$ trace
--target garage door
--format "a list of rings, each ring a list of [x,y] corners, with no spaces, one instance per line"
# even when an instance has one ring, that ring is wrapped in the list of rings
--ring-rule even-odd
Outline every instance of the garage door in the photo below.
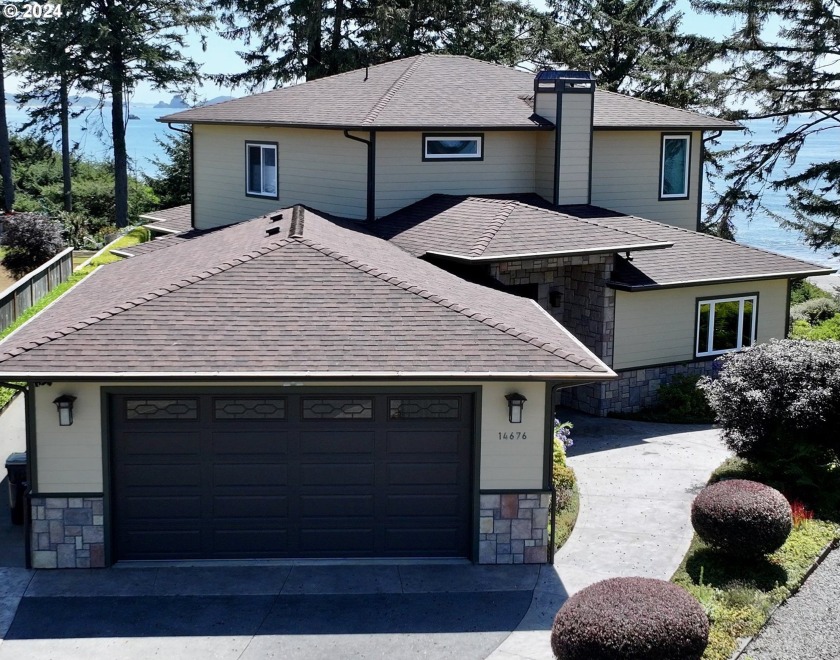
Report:
[[[111,396],[112,480],[115,558],[128,560],[305,557],[464,557],[470,553],[472,400],[470,395],[362,394],[293,395],[233,394],[123,394]]]

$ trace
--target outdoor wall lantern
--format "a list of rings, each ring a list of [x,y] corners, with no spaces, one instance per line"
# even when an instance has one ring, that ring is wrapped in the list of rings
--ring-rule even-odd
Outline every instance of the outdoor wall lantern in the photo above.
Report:
[[[508,403],[509,413],[509,421],[512,423],[522,423],[522,413],[524,406],[524,402],[528,399],[519,393],[512,393],[505,396]]]
[[[58,410],[59,420],[59,426],[70,426],[73,422],[73,405],[76,397],[71,395],[63,394],[54,400]]]

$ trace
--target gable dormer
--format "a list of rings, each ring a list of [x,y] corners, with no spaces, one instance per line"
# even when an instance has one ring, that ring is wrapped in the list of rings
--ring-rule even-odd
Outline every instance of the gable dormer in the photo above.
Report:
[[[537,193],[557,204],[585,204],[590,202],[591,188],[591,147],[595,84],[594,78],[589,71],[539,71],[534,81],[534,110],[537,115],[555,124],[556,129],[552,135],[541,136],[537,148]]]

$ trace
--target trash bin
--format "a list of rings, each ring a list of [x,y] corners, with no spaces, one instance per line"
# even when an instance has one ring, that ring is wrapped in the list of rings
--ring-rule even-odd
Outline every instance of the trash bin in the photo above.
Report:
[[[6,466],[8,477],[9,501],[11,516],[11,523],[17,525],[22,525],[24,521],[24,495],[27,484],[27,456],[25,452],[13,453],[6,459]]]

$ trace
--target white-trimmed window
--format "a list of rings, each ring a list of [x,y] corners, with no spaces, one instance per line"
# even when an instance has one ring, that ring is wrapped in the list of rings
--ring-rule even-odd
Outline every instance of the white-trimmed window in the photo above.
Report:
[[[696,356],[717,355],[751,346],[755,343],[757,319],[757,295],[699,300],[698,301]]]
[[[423,160],[483,160],[483,135],[478,134],[472,135],[437,135],[423,134]]]
[[[246,142],[246,194],[250,196],[268,197],[276,199],[278,195],[277,143]]]
[[[689,197],[689,178],[690,150],[691,135],[670,135],[664,134],[662,138],[662,157],[660,177],[660,199],[685,199]]]

